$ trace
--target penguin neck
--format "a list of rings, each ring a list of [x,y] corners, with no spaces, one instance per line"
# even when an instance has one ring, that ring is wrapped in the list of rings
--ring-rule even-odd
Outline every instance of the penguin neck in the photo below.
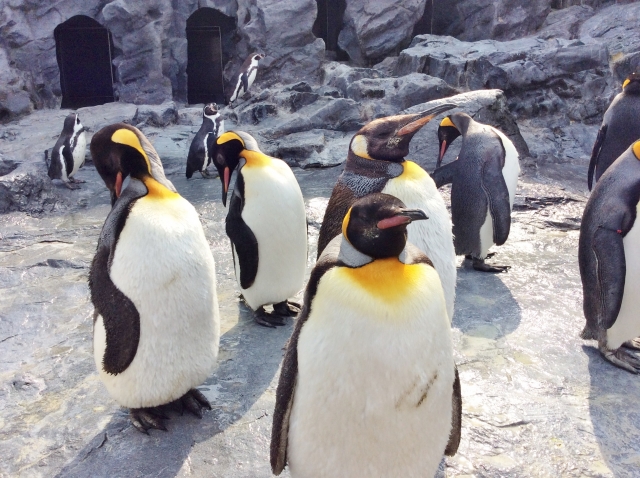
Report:
[[[634,82],[631,82],[624,88],[623,93],[628,94],[636,96],[640,95],[640,81],[632,81]]]
[[[158,200],[162,200],[175,199],[180,197],[178,193],[170,190],[164,185],[156,180],[150,175],[143,175],[134,178],[142,182],[148,190],[146,197],[150,199]]]
[[[271,165],[271,158],[260,151],[245,150],[240,153],[240,157],[246,161],[246,166],[251,167],[263,167]]]
[[[392,178],[400,176],[404,172],[403,164],[405,160],[398,162],[374,159],[368,159],[357,155],[350,149],[349,149],[347,161],[345,167],[345,172],[352,172],[362,176],[373,177],[380,177],[380,176]]]
[[[391,259],[405,264],[407,259],[406,245],[398,257],[384,258],[374,258],[357,250],[342,234],[340,241],[338,260],[346,266],[353,268],[358,268],[376,261],[385,261]]]

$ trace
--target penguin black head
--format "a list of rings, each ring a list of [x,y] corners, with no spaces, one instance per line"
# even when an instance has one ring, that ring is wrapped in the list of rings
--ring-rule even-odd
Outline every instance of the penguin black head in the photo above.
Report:
[[[457,105],[447,103],[431,108],[420,113],[394,116],[377,119],[369,123],[357,132],[350,144],[350,151],[361,158],[397,162],[402,162],[409,152],[409,144],[414,135],[425,125],[437,115],[443,112],[456,107]]]
[[[407,239],[407,226],[411,221],[429,219],[423,211],[419,209],[408,209],[403,202],[391,195],[380,193],[374,193],[356,201],[347,213],[343,221],[342,230],[344,238],[357,250],[373,258],[386,258],[399,256],[405,247]]]
[[[212,159],[218,171],[222,184],[222,202],[226,207],[226,203],[230,179],[233,172],[237,167],[240,161],[240,154],[243,150],[248,149],[254,151],[260,151],[256,141],[253,137],[244,132],[229,131],[224,133],[217,138],[214,145],[211,150]]]
[[[206,105],[205,105],[203,109],[203,117],[206,117],[213,120],[219,115],[219,112],[216,104],[214,103],[210,103]]]
[[[624,93],[640,94],[640,72],[634,72],[627,77],[623,83],[622,88]]]
[[[65,118],[63,128],[63,133],[71,136],[74,132],[79,134],[81,132],[85,129],[81,123],[79,117],[78,113],[71,113]]]
[[[443,158],[450,144],[463,133],[466,133],[468,126],[472,119],[467,113],[455,113],[444,118],[441,122],[438,129],[439,149],[439,156],[437,161],[436,168],[440,166]]]
[[[265,56],[265,55],[261,53],[253,53],[251,57],[252,61],[258,62],[266,57]]]

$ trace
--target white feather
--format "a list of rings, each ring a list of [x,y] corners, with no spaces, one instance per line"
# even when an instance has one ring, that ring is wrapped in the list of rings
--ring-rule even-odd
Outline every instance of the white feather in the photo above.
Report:
[[[454,368],[450,327],[440,280],[432,267],[422,265],[423,271],[412,292],[392,304],[342,278],[338,267],[332,269],[321,278],[308,320],[302,329],[298,343],[298,375],[290,421],[288,444],[288,460],[291,477],[386,478],[390,477],[419,478],[434,476],[443,455],[451,429]]]
[[[94,356],[100,376],[111,396],[124,407],[134,408],[158,406],[179,398],[192,388],[198,386],[211,374],[217,358],[220,334],[218,305],[215,282],[215,264],[197,213],[191,204],[182,198],[161,201],[144,197],[135,202],[120,235],[111,266],[110,275],[115,285],[132,301],[140,315],[140,339],[135,357],[125,372],[115,375],[108,374],[101,368],[106,344],[106,337],[102,316],[96,320],[94,335]]]
[[[501,138],[505,151],[505,163],[502,170],[503,177],[507,186],[509,192],[510,206],[512,210],[513,207],[517,185],[518,177],[520,173],[519,156],[517,151],[511,140],[500,131],[492,127],[490,128]]]
[[[63,153],[65,147],[64,143],[59,149],[58,159],[61,165],[61,177],[60,179],[65,182],[69,182],[67,168],[64,158]]]

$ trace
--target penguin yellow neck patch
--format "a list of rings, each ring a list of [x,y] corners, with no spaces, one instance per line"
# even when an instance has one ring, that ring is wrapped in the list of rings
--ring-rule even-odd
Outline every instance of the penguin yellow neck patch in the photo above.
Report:
[[[423,272],[424,264],[414,264],[408,265],[401,262],[396,258],[389,258],[385,259],[378,259],[359,268],[340,267],[340,272],[345,275],[346,279],[364,289],[373,296],[386,302],[395,302],[402,301],[411,290],[419,287],[421,281],[424,276]]]
[[[350,216],[352,208],[349,208],[349,209],[343,220],[342,227],[342,233],[346,240],[350,243],[349,239],[347,235],[347,228],[350,220]]]
[[[151,170],[151,166],[148,157],[141,144],[139,139],[136,134],[132,130],[122,128],[115,131],[112,135],[111,139],[114,143],[123,144],[133,148],[139,152],[143,157],[147,165],[149,173]]]
[[[640,141],[636,141],[634,144],[632,149],[636,158],[636,159],[640,160]]]
[[[239,154],[247,161],[246,166],[251,167],[263,167],[267,166],[271,164],[271,158],[263,153],[256,151],[244,150]]]
[[[424,178],[427,174],[419,165],[409,160],[406,160],[400,164],[402,164],[404,169],[402,174],[398,178],[402,180],[420,180]]]
[[[373,159],[368,153],[368,145],[366,137],[362,135],[356,135],[353,139],[351,145],[351,150],[358,156],[367,159]]]
[[[170,190],[160,183],[151,177],[149,176],[143,179],[143,182],[148,190],[148,194],[144,197],[151,199],[160,200],[175,199],[179,197],[179,194]]]

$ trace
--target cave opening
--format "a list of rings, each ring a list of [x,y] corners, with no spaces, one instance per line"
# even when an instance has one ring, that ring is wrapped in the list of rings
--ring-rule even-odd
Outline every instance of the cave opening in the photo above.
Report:
[[[315,36],[324,40],[326,51],[331,53],[332,59],[340,61],[345,61],[349,59],[348,54],[338,46],[338,39],[343,23],[343,18],[346,7],[346,0],[316,0],[318,9],[317,16],[313,26],[312,31]]]
[[[78,108],[88,106],[94,106],[115,101],[113,88],[114,70],[112,63],[113,42],[109,30],[92,18],[82,15],[78,15],[71,18],[57,26],[54,30],[54,36],[56,48],[56,55],[60,73],[60,82],[62,94],[62,101],[61,108]]]
[[[190,104],[215,102],[221,104],[225,102],[224,88],[223,65],[229,61],[234,50],[234,44],[233,40],[236,28],[236,20],[212,8],[205,7],[197,10],[187,19],[186,33],[188,45],[187,50],[187,99]]]

